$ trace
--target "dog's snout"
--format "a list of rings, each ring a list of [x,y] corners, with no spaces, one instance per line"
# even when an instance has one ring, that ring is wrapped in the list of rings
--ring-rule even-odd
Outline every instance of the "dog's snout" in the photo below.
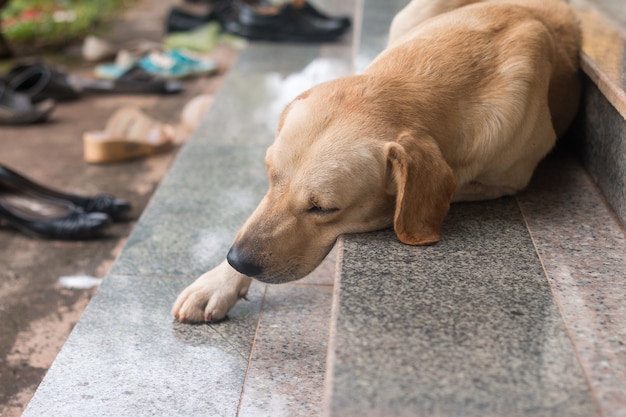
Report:
[[[232,246],[227,255],[227,261],[234,269],[243,274],[250,277],[254,277],[262,273],[262,267],[246,258],[246,255],[241,252],[236,246]]]

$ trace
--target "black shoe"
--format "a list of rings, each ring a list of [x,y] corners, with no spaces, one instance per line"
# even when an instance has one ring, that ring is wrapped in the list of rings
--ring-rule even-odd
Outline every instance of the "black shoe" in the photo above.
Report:
[[[38,123],[46,121],[54,109],[56,104],[54,100],[50,99],[37,103],[33,103],[28,95],[15,92],[11,87],[7,85],[3,79],[0,79],[0,125],[20,125]]]
[[[38,103],[49,99],[53,99],[57,102],[75,100],[81,97],[82,91],[71,76],[62,70],[40,61],[35,61],[31,62],[23,62],[16,65],[3,77],[8,86],[18,93],[27,95],[33,103]]]
[[[132,209],[129,202],[109,195],[103,194],[92,197],[86,197],[64,193],[39,185],[5,166],[0,164],[0,190],[8,188],[28,193],[48,199],[78,207],[83,211],[87,213],[104,213],[109,216],[114,220],[119,220]]]
[[[105,213],[87,213],[80,208],[69,203],[65,204],[59,201],[46,200],[31,198],[17,194],[0,192],[0,219],[26,234],[44,238],[76,240],[89,239],[99,236],[110,222],[110,218]]]
[[[300,13],[319,19],[331,21],[338,25],[346,28],[347,30],[351,25],[351,19],[346,16],[333,17],[321,12],[309,3],[305,1],[302,6],[298,6],[292,3],[289,6],[297,9]]]
[[[300,13],[318,19],[333,21],[343,27],[348,28],[351,26],[351,19],[347,16],[340,16],[336,17],[330,16],[320,11],[309,3],[305,1],[301,4],[295,4],[301,2],[290,1],[284,7],[291,7],[295,9]],[[272,6],[273,4],[271,0],[237,0],[244,2],[250,6]],[[213,3],[213,7],[219,11],[220,5],[222,3],[232,3],[232,0],[208,0],[207,3]]]
[[[204,15],[197,15],[186,11],[176,7],[172,7],[166,19],[166,32],[169,33],[189,31],[205,25],[211,21],[217,20],[217,15],[212,11]]]
[[[324,19],[304,12],[291,4],[287,4],[275,10],[266,7],[256,8],[245,3],[241,2],[227,12],[221,12],[219,16],[225,30],[236,35],[255,40],[298,42],[326,42],[336,40],[345,33],[349,26],[344,21]]]

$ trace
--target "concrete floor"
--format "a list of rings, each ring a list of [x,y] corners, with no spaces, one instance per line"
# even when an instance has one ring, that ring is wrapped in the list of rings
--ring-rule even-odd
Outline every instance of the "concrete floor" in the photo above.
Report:
[[[174,96],[86,96],[75,102],[58,104],[50,123],[23,127],[0,127],[0,161],[40,183],[57,189],[84,195],[107,193],[129,200],[133,205],[131,220],[114,224],[103,238],[85,242],[51,241],[28,237],[10,228],[0,227],[0,417],[20,416],[95,290],[71,290],[58,285],[60,276],[84,275],[104,278],[134,225],[176,155],[176,151],[142,160],[106,165],[88,165],[82,158],[82,135],[84,131],[101,129],[113,111],[123,105],[133,104],[138,106],[154,117],[169,123],[178,123],[183,105],[196,95],[216,92],[238,52],[222,45],[213,54],[220,67],[220,73],[212,77],[186,81],[184,93]],[[127,10],[104,36],[118,45],[133,39],[162,40],[163,22],[169,7],[178,3],[174,0],[140,0],[131,9]],[[73,63],[66,68],[74,74],[91,75],[91,67],[80,60],[80,44],[63,51],[46,57],[50,62]]]

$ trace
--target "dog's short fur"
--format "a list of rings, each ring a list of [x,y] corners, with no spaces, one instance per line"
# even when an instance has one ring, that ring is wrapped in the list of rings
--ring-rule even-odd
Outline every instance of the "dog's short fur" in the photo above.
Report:
[[[172,312],[182,322],[221,320],[238,299],[246,295],[252,278],[276,284],[301,278],[310,272],[324,259],[340,234],[371,231],[393,226],[399,240],[410,245],[433,244],[439,240],[441,227],[451,202],[499,198],[525,188],[538,162],[547,154],[575,116],[579,92],[578,55],[581,38],[575,13],[562,0],[414,0],[393,19],[388,46],[363,73],[322,84],[302,93],[283,111],[275,141],[267,150],[266,161],[270,186],[266,195],[236,237],[226,261],[199,278],[179,295]]]

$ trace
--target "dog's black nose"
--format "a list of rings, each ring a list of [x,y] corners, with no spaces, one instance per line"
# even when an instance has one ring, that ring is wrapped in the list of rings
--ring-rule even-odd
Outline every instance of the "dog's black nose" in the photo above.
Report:
[[[234,246],[232,246],[227,255],[227,261],[234,269],[243,274],[250,277],[254,277],[258,275],[262,272],[262,268],[258,265],[250,261]]]

